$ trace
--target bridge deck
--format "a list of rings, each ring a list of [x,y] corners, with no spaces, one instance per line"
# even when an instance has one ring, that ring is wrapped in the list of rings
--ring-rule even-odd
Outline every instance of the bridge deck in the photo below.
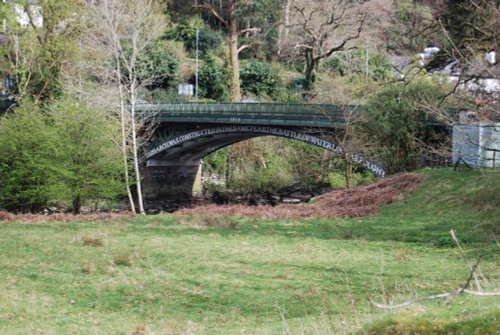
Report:
[[[139,114],[151,118],[157,122],[179,122],[202,123],[236,124],[269,125],[310,127],[338,127],[343,125],[346,113],[356,111],[356,106],[325,105],[319,104],[266,103],[175,103],[171,104],[146,104],[136,105],[136,109]]]

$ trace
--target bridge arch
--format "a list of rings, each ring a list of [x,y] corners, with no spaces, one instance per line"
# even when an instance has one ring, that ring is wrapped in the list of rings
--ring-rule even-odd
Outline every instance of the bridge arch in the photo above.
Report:
[[[200,129],[183,134],[170,139],[150,150],[146,155],[148,161],[147,166],[177,166],[184,165],[189,166],[198,165],[201,159],[210,153],[232,144],[255,137],[269,135],[298,140],[324,149],[339,155],[343,154],[343,149],[333,142],[304,132],[281,127],[253,125],[226,125]],[[357,154],[352,154],[351,159],[354,163],[358,164],[380,177],[385,177],[385,172],[381,167]]]

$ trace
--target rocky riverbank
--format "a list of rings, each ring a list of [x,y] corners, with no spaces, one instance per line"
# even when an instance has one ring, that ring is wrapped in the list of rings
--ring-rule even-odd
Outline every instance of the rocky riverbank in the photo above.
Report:
[[[197,207],[201,205],[237,205],[256,206],[261,205],[276,206],[280,204],[294,204],[307,203],[313,198],[332,190],[325,188],[313,188],[304,184],[295,184],[277,192],[257,193],[248,193],[229,191],[205,191],[203,199],[196,199],[189,201],[177,201],[173,200],[153,201],[146,201],[145,205],[149,214],[156,214],[162,212],[174,212],[182,208],[190,208]]]

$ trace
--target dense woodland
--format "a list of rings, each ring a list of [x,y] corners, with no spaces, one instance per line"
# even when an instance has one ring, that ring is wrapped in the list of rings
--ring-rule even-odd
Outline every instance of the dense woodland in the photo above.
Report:
[[[247,101],[328,103],[353,106],[344,112],[349,124],[343,132],[330,134],[346,154],[340,157],[302,143],[276,138],[256,139],[239,143],[214,153],[204,159],[207,191],[226,189],[247,192],[272,192],[298,183],[312,187],[347,187],[372,181],[375,177],[349,161],[349,153],[360,153],[379,163],[390,173],[409,171],[425,165],[449,164],[451,148],[450,129],[452,122],[446,113],[452,108],[473,110],[478,121],[499,121],[497,98],[492,94],[462,89],[463,83],[478,78],[498,78],[498,65],[485,61],[485,54],[499,49],[498,33],[500,26],[499,1],[403,0],[169,0],[40,0],[36,12],[31,1],[18,0],[0,5],[0,16],[4,23],[1,47],[1,71],[17,84],[2,96],[5,108],[0,117],[0,208],[17,212],[41,211],[49,206],[63,205],[78,213],[84,203],[99,208],[120,199],[128,199],[132,211],[144,212],[141,196],[141,172],[145,121],[135,115],[136,101],[164,102],[195,101],[178,95],[178,84],[195,83],[196,55],[199,59],[199,101]],[[459,82],[449,82],[448,75],[435,74],[452,62],[460,69]],[[430,44],[439,47],[439,52],[425,59],[419,56]],[[20,25],[14,2],[25,10],[27,25]],[[43,16],[43,26],[36,25],[37,14]],[[352,113],[359,106],[363,106],[365,114]]]

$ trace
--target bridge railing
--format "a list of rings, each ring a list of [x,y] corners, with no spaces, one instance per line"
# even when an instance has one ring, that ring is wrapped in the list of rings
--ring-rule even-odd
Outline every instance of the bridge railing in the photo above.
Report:
[[[135,106],[137,111],[143,115],[150,116],[156,121],[201,122],[216,122],[262,124],[273,124],[307,126],[333,126],[339,123],[343,123],[345,118],[345,111],[355,109],[355,106],[328,105],[324,104],[276,103],[174,103],[170,104],[144,104]]]
[[[342,127],[345,123],[347,115],[360,116],[363,111],[363,106],[345,105],[312,104],[294,103],[170,103],[168,104],[144,104],[136,105],[137,112],[142,116],[154,122],[182,122],[205,123],[249,124],[316,127]],[[444,124],[434,117],[426,117],[420,121],[429,124]],[[456,119],[458,115],[458,110],[450,108],[447,112],[452,119]]]

